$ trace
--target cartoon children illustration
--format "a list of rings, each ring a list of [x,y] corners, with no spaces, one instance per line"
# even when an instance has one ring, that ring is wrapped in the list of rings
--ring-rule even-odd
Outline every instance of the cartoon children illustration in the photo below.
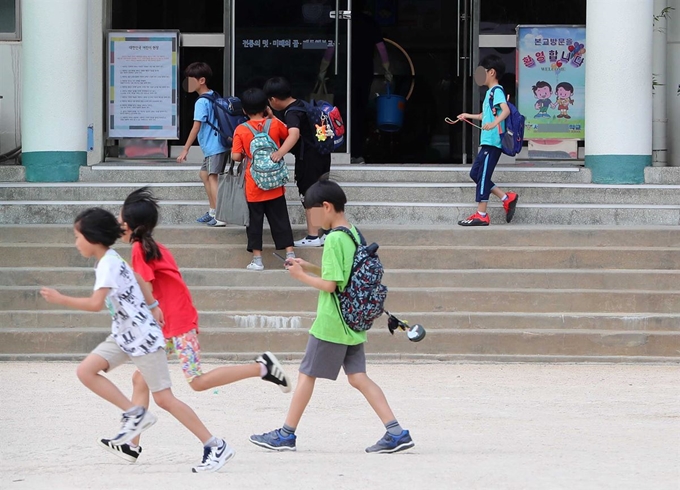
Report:
[[[539,118],[552,117],[546,112],[551,105],[552,87],[547,81],[538,81],[532,88],[537,101],[534,108],[539,111],[534,117]]]
[[[572,98],[574,91],[573,85],[567,82],[560,82],[556,87],[556,101],[549,107],[553,108],[557,107],[560,112],[561,113],[555,117],[562,118],[571,119],[571,117],[568,113],[569,105],[573,105],[574,101]]]

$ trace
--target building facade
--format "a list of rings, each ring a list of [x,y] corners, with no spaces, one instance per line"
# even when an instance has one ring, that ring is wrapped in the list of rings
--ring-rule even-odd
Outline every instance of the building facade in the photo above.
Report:
[[[371,45],[376,33],[359,30],[358,14],[368,12],[386,42],[395,91],[408,98],[404,127],[398,135],[380,134],[369,125],[365,141],[367,161],[398,163],[470,163],[476,151],[477,130],[467,126],[449,126],[444,117],[479,110],[484,93],[473,84],[473,71],[482,57],[493,52],[505,59],[508,73],[501,82],[509,94],[514,94],[517,56],[516,25],[585,25],[587,42],[585,103],[586,133],[578,154],[592,170],[595,183],[640,183],[647,165],[680,165],[680,67],[680,0],[452,0],[296,0],[275,3],[262,0],[196,0],[192,2],[115,0],[13,0],[0,3],[0,160],[10,158],[20,147],[28,181],[77,181],[79,165],[98,163],[120,152],[121,141],[109,138],[106,127],[106,33],[110,30],[179,30],[179,71],[194,61],[207,61],[213,69],[212,87],[223,93],[238,94],[247,87],[261,85],[269,76],[282,75],[291,80],[295,97],[307,97],[315,88],[327,48],[335,48],[326,73],[327,86],[348,125],[348,143],[335,154],[335,161],[348,163],[352,147],[353,99],[356,95],[358,64],[368,50],[375,59],[371,95],[385,90],[381,60]],[[168,156],[176,155],[189,133],[195,95],[182,92],[179,97],[179,139],[168,140]]]

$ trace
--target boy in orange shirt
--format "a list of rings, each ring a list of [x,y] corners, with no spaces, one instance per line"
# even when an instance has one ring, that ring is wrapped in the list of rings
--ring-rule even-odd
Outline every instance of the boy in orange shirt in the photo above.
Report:
[[[269,118],[269,114],[266,94],[262,89],[251,88],[245,91],[242,95],[241,99],[243,110],[249,117],[249,121],[237,127],[234,133],[232,153],[232,159],[236,162],[241,162],[244,156],[248,159],[245,174],[246,200],[248,204],[250,219],[249,225],[246,229],[248,238],[248,251],[253,253],[253,259],[246,269],[257,271],[265,270],[262,261],[262,241],[264,218],[266,214],[270,227],[272,236],[277,250],[286,249],[286,258],[295,258],[293,247],[293,235],[285,198],[285,186],[269,190],[262,190],[255,183],[250,170],[252,158],[250,145],[255,135],[245,124],[259,132],[263,131],[267,122],[270,121],[268,134],[279,148],[288,135],[288,131],[285,125],[276,118]]]

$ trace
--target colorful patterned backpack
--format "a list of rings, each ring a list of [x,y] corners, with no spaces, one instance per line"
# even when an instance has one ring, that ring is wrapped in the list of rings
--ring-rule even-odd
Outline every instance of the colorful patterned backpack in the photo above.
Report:
[[[271,158],[272,153],[276,152],[279,148],[269,135],[269,129],[271,125],[271,119],[267,119],[261,132],[257,130],[247,123],[243,123],[254,135],[253,139],[250,144],[250,149],[252,157],[252,161],[250,167],[250,173],[257,187],[265,191],[275,189],[283,186],[288,182],[289,178],[288,168],[283,159],[278,162],[274,162]]]
[[[360,240],[358,243],[353,233],[347,227],[338,227],[330,230],[342,232],[350,236],[356,247],[352,268],[348,282],[343,291],[336,288],[335,294],[341,315],[348,327],[357,332],[368,331],[372,326],[373,322],[384,313],[384,304],[388,290],[381,282],[383,277],[384,269],[377,254],[378,244],[373,243],[367,247],[364,238],[357,229]]]

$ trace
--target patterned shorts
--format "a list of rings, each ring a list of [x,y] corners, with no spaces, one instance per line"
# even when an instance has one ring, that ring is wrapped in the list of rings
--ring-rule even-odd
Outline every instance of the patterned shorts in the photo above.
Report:
[[[166,339],[166,351],[168,356],[175,352],[181,364],[183,372],[188,382],[191,383],[195,377],[201,376],[202,372],[200,358],[200,346],[195,329],[190,331],[184,334]]]

